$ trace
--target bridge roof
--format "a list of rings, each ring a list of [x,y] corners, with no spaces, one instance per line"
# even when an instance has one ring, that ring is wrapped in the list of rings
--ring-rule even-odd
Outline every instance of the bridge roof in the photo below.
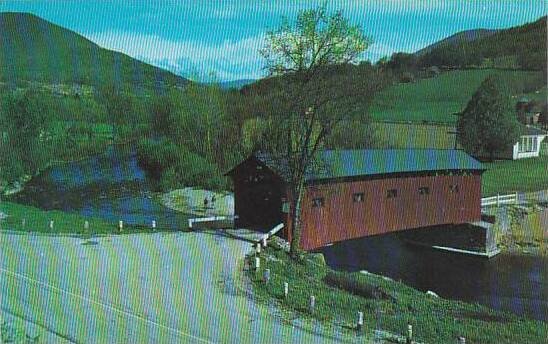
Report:
[[[327,150],[319,152],[318,161],[307,176],[307,181],[387,174],[456,170],[484,170],[481,163],[461,150],[419,149],[366,149],[362,150]],[[257,153],[253,156],[286,180],[287,174],[287,165],[282,159],[274,159],[270,154]]]

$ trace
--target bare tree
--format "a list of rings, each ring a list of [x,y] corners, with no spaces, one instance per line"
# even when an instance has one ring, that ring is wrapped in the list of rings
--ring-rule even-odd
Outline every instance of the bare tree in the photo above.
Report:
[[[317,153],[330,133],[341,121],[362,117],[366,114],[359,113],[357,104],[364,101],[372,92],[371,73],[359,73],[363,70],[349,64],[356,62],[372,41],[366,36],[359,25],[353,25],[339,12],[329,15],[323,6],[316,9],[304,10],[299,13],[295,22],[291,24],[286,18],[277,30],[268,32],[265,47],[260,51],[266,62],[266,66],[272,77],[265,81],[269,84],[268,107],[264,107],[270,120],[272,132],[268,150],[283,165],[290,205],[291,232],[291,254],[294,258],[299,256],[301,235],[301,208],[307,175],[318,166]]]

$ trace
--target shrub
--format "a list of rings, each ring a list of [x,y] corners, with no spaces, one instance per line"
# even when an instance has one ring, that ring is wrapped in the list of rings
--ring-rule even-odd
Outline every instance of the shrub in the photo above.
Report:
[[[189,151],[186,147],[177,145],[167,138],[162,138],[157,140],[149,139],[143,139],[138,143],[137,154],[139,165],[146,171],[149,176],[157,181],[161,190],[167,190],[179,187],[188,186],[197,186],[215,190],[226,189],[228,185],[226,177],[222,176],[217,165],[211,162],[205,158],[193,152]]]

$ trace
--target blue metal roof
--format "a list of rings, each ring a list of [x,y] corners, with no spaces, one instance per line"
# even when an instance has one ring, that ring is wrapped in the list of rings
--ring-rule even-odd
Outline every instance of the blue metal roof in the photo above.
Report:
[[[316,180],[375,175],[384,174],[451,170],[483,170],[481,163],[461,150],[417,149],[366,149],[364,150],[327,150],[319,152],[317,167],[307,177],[308,181]],[[285,167],[281,160],[272,159],[269,154],[255,154],[257,159],[279,174],[284,177]]]

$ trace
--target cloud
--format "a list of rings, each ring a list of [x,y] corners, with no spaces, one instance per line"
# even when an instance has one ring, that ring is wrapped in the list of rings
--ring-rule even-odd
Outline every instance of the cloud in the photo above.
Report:
[[[264,45],[264,36],[260,35],[236,40],[226,40],[217,44],[198,41],[177,41],[163,38],[159,36],[121,31],[106,31],[86,35],[87,38],[108,49],[119,51],[146,62],[171,71],[175,73],[196,79],[203,80],[211,79],[212,75],[220,81],[248,78],[259,78],[263,76],[262,67],[262,58],[257,51]]]

